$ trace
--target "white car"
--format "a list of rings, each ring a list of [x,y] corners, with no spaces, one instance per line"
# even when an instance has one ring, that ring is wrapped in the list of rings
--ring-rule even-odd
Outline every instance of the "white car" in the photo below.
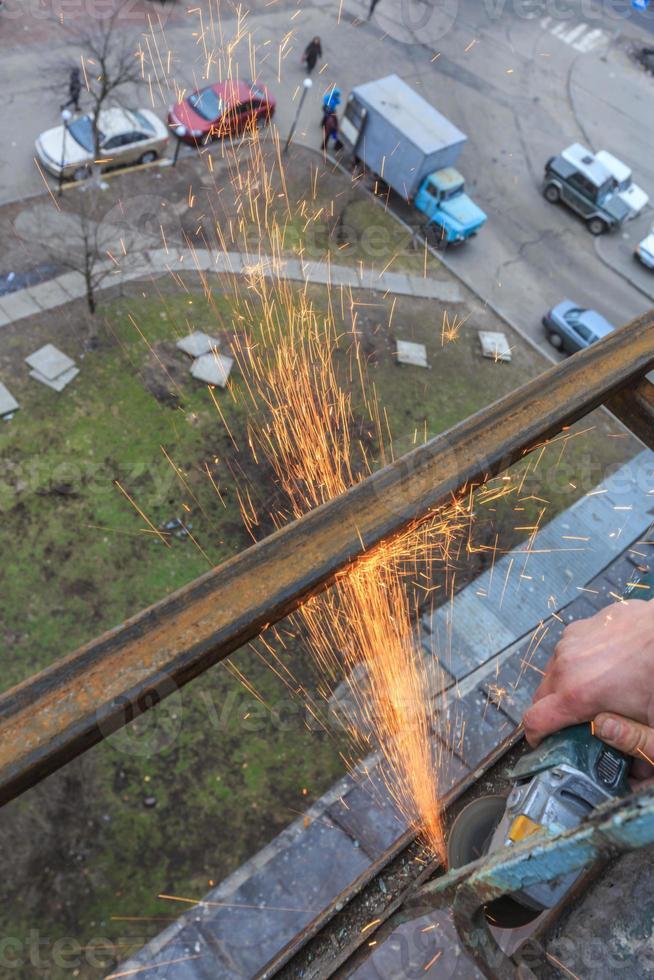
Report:
[[[654,226],[649,233],[636,247],[634,251],[635,256],[649,269],[654,269]]]
[[[621,161],[605,150],[600,150],[595,156],[596,160],[600,161],[613,176],[616,186],[616,193],[630,209],[630,217],[632,218],[638,215],[648,203],[649,198],[645,191],[633,182],[631,169]]]
[[[169,136],[168,127],[149,109],[128,109],[117,107],[100,111],[99,119],[101,158],[99,164],[103,170],[124,164],[152,162],[165,151]],[[94,157],[92,117],[88,115],[78,115],[65,125],[55,127],[40,134],[35,144],[37,157],[42,166],[54,176],[82,180],[89,176]]]

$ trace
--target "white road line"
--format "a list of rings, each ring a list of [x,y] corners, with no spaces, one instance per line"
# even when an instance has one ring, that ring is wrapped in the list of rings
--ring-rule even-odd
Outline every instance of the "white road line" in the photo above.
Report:
[[[567,44],[572,45],[577,41],[580,36],[586,32],[587,24],[582,22],[574,27],[566,34],[558,36],[560,40]]]
[[[581,53],[587,53],[609,40],[606,32],[600,29],[589,29],[589,25],[583,21],[571,27],[567,21],[561,21],[553,22],[553,18],[546,17],[541,20],[541,27],[559,40]]]
[[[604,43],[606,37],[605,32],[599,29],[596,29],[591,31],[579,40],[573,47],[580,52],[585,53]]]

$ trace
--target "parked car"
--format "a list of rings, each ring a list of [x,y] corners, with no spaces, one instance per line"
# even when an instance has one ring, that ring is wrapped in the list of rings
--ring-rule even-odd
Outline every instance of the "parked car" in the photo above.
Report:
[[[564,300],[548,311],[541,320],[547,332],[550,343],[558,349],[571,353],[584,349],[596,341],[612,332],[614,328],[604,317],[595,310],[582,308],[569,300]]]
[[[116,107],[103,110],[99,114],[100,148],[102,156],[100,166],[105,169],[133,163],[150,163],[164,153],[169,137],[167,126],[150,109],[129,109]],[[80,180],[89,176],[94,157],[92,115],[79,115],[65,126],[61,125],[44,132],[37,138],[35,146],[38,159],[45,169],[55,176]]]
[[[621,161],[605,150],[599,150],[594,158],[604,165],[614,178],[616,193],[630,210],[630,218],[636,217],[649,202],[649,197],[643,189],[633,182],[631,169]]]
[[[654,269],[654,225],[648,235],[635,247],[634,254],[647,268]]]
[[[604,165],[595,159],[591,153],[578,144],[573,144],[560,155],[548,159],[545,168],[543,191],[545,198],[551,203],[564,203],[583,217],[590,232],[595,236],[622,225],[629,214],[629,208],[614,191],[614,179]]]
[[[265,87],[245,81],[224,81],[192,92],[168,110],[168,126],[175,130],[182,126],[185,132],[179,138],[192,145],[203,144],[211,140],[240,133],[249,126],[256,125],[260,120],[268,123],[274,114],[276,103]]]
[[[613,192],[625,203],[629,210],[628,218],[633,218],[647,205],[649,198],[645,191],[633,182],[632,173],[629,167],[606,150],[601,150],[594,154],[580,144],[573,144],[562,151],[561,156],[574,165],[586,165],[591,162],[599,163],[609,173],[613,180]]]

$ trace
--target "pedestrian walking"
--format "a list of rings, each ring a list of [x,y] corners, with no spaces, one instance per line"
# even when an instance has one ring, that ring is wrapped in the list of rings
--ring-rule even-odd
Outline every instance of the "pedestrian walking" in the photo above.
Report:
[[[322,57],[322,50],[320,38],[316,35],[308,44],[304,52],[302,60],[306,66],[307,73],[311,74],[316,65],[318,59]]]
[[[369,11],[367,19],[370,20],[379,1],[380,0],[371,0]]]
[[[330,139],[334,139],[334,147],[337,152],[343,148],[343,144],[340,140],[339,135],[339,128],[338,119],[336,114],[333,110],[324,112],[322,121],[323,135],[322,148],[324,153],[328,148],[328,143]]]
[[[82,86],[80,69],[76,67],[71,70],[69,82],[69,98],[67,102],[61,106],[62,110],[74,105],[75,112],[80,112],[80,107],[79,102]]]

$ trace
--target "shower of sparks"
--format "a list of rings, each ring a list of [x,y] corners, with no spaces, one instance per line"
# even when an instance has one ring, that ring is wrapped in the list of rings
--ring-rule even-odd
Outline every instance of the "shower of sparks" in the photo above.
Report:
[[[220,422],[237,452],[249,452],[257,464],[267,464],[274,475],[276,493],[268,503],[257,498],[257,487],[237,487],[244,526],[256,540],[264,517],[279,527],[337,497],[394,459],[392,432],[385,408],[369,378],[359,336],[362,303],[347,288],[326,284],[327,308],[316,307],[310,291],[284,279],[282,265],[290,256],[304,264],[310,231],[335,214],[335,202],[322,206],[318,199],[318,165],[308,173],[306,197],[298,201],[289,196],[279,133],[271,126],[264,140],[255,124],[216,145],[214,160],[205,147],[198,152],[207,165],[206,181],[213,189],[184,244],[191,252],[189,270],[199,274],[207,300],[212,304],[213,274],[194,258],[197,247],[213,252],[217,269],[222,256],[237,251],[249,257],[241,277],[233,277],[232,349],[240,370],[239,384],[230,383],[224,397],[238,402],[248,413],[246,445],[237,444],[213,387],[207,390]],[[452,732],[436,733],[433,705],[445,687],[439,659],[422,654],[415,628],[428,596],[442,587],[450,600],[455,591],[454,560],[475,553],[471,527],[478,510],[509,496],[520,497],[530,466],[535,473],[541,457],[525,468],[521,479],[505,476],[482,487],[467,487],[447,504],[351,563],[328,591],[307,601],[294,616],[321,674],[319,696],[327,700],[343,680],[350,696],[341,721],[359,749],[381,751],[386,788],[410,822],[420,830],[434,855],[446,859],[440,810],[439,780]],[[205,61],[203,78],[238,79],[237,48],[245,49],[249,77],[258,79],[258,54],[281,76],[282,64],[294,49],[295,30],[288,33],[273,53],[267,41],[255,47],[241,7],[233,38],[225,40],[219,16],[210,4],[208,23],[199,7],[189,10]],[[170,71],[176,63],[160,23],[143,36],[139,54],[142,71],[152,90],[177,101],[184,89]],[[270,667],[293,693],[306,699],[308,713],[318,722],[316,700],[291,676],[264,637],[261,644]],[[441,346],[455,342],[465,322],[457,313],[442,312]],[[220,157],[235,199],[234,211],[226,216],[221,212],[224,186],[218,184],[215,157]],[[519,577],[528,578],[526,568],[547,504],[545,500],[535,523],[525,528],[529,533]],[[224,507],[218,468],[205,465],[207,478]],[[153,533],[169,543],[120,484],[116,484]],[[124,242],[111,256],[118,265],[130,258]],[[344,538],[365,537],[366,528],[343,527]],[[167,457],[186,494],[191,489],[174,461]],[[343,251],[352,243],[338,240],[339,224],[332,221],[335,244]],[[572,434],[566,433],[555,442],[563,453]],[[160,227],[164,249],[178,251]],[[198,203],[192,185],[186,202],[189,209]],[[209,555],[189,533],[191,542],[209,562]],[[502,587],[502,600],[508,587],[513,558]],[[371,515],[385,502],[371,499]],[[492,562],[500,549],[496,539],[492,549]],[[180,277],[170,271],[180,288],[186,288]],[[497,701],[506,692],[497,687]]]

